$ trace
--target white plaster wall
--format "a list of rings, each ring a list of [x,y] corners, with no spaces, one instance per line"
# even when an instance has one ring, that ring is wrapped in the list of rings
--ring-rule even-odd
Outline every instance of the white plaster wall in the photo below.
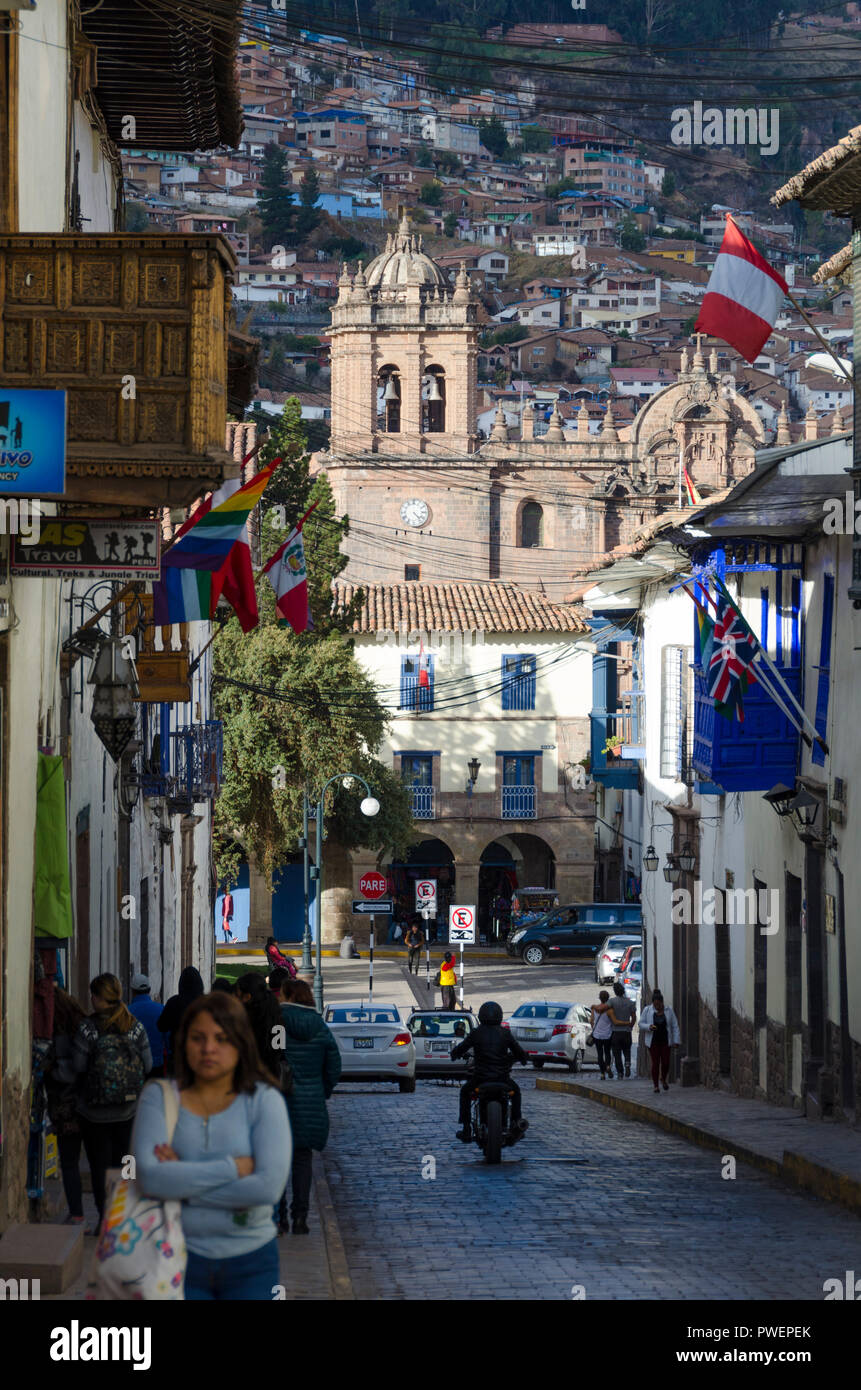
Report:
[[[36,10],[14,12],[22,27],[18,48],[19,66],[18,161],[19,165],[19,230],[23,232],[50,232],[63,230],[66,223],[66,192],[68,113],[67,100],[69,63],[67,23],[67,5],[64,0],[40,0]]]
[[[78,188],[83,216],[89,219],[82,224],[84,232],[114,231],[114,213],[117,203],[117,179],[112,166],[103,155],[103,138],[100,131],[92,126],[82,106],[76,102],[73,113],[75,150],[80,156],[77,164]]]
[[[485,792],[495,789],[497,750],[541,750],[541,788],[546,792],[557,792],[559,764],[557,719],[588,718],[592,697],[591,656],[572,650],[576,634],[535,633],[531,634],[479,633],[473,645],[473,634],[425,634],[425,652],[434,657],[434,713],[401,717],[394,708],[391,727],[378,756],[387,763],[395,751],[441,749],[441,791],[464,791],[467,762],[475,755],[482,764],[475,790]],[[355,654],[383,693],[384,704],[396,707],[400,696],[401,657],[419,655],[419,642],[407,644],[408,634],[388,633],[358,638]],[[537,658],[535,710],[531,711],[503,711],[500,685],[502,656],[532,654]]]

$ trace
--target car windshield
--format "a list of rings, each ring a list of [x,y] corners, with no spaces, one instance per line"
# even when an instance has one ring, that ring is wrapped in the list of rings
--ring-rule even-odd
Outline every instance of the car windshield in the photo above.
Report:
[[[521,1019],[535,1019],[558,1020],[565,1018],[571,1006],[563,1004],[558,1005],[541,1003],[539,1004],[525,1004],[520,1006],[511,1017]]]
[[[386,1024],[400,1022],[396,1013],[393,1009],[380,1009],[336,1008],[329,1011],[327,1017],[328,1022],[339,1024],[350,1023],[369,1023]]]
[[[408,1022],[408,1026],[411,1033],[416,1036],[430,1036],[446,1038],[465,1036],[472,1026],[471,1022],[467,1019],[443,1015],[422,1015],[411,1017]]]
[[[640,940],[637,938],[619,936],[609,939],[605,944],[605,949],[623,951],[633,944]]]
[[[641,958],[637,957],[630,961],[627,968],[627,973],[631,975],[638,975],[642,973],[642,962]]]

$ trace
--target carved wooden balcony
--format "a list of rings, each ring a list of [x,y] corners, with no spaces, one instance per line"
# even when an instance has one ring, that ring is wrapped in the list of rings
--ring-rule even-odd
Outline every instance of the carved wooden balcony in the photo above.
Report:
[[[0,382],[11,387],[66,390],[68,404],[66,501],[140,508],[186,505],[237,473],[237,465],[224,448],[227,407],[228,321],[235,256],[227,240],[217,235],[21,234],[0,236]]]

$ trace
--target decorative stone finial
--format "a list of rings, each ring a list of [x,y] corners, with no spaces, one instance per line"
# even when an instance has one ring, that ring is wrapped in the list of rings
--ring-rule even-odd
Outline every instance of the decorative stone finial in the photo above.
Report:
[[[682,350],[681,354],[680,369],[680,374],[686,374],[689,372],[690,364],[690,359],[687,345],[685,345]]]
[[[578,438],[585,438],[589,436],[589,414],[584,400],[577,415],[577,434]]]
[[[612,407],[612,403],[609,399],[608,401],[601,433],[602,439],[610,442],[614,442],[618,441],[618,434],[615,423]]]
[[[816,440],[818,437],[818,418],[812,400],[804,417],[804,440]]]
[[[489,442],[496,443],[507,443],[509,439],[509,432],[502,403],[501,400],[498,404],[493,424],[489,438]]]
[[[544,436],[545,441],[557,443],[564,442],[565,437],[561,415],[559,414],[558,400],[554,405],[551,415],[548,429]]]
[[[716,348],[712,348],[709,357],[709,372],[713,375],[717,375],[718,369],[718,357]]]
[[[455,283],[455,290],[452,298],[453,304],[466,304],[472,301],[472,287],[471,282],[466,270],[465,262],[461,261],[460,266]]]
[[[833,416],[831,432],[832,436],[839,435],[845,432],[842,407],[838,404]]]
[[[785,402],[781,405],[781,409],[778,418],[776,443],[779,445],[787,445],[791,444],[791,436],[787,411]]]
[[[369,293],[367,287],[362,261],[358,260],[357,271],[353,281],[352,297],[354,301],[365,302],[369,301]]]
[[[693,370],[701,372],[705,370],[705,360],[702,351],[702,339],[703,335],[700,333],[695,334],[696,342],[696,347],[693,360]]]

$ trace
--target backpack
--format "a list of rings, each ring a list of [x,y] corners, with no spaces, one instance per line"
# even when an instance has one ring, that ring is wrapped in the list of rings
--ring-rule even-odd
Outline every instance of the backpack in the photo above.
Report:
[[[169,1301],[184,1299],[184,1282],[187,1253],[181,1221],[181,1202],[177,1200],[159,1200],[142,1196],[132,1179],[121,1178],[115,1170],[108,1178],[104,1220],[101,1224],[86,1299],[100,1301],[128,1300]],[[179,1114],[178,1092],[170,1081],[154,1082],[162,1088],[166,1123],[166,1141],[171,1144]]]
[[[144,1064],[136,1040],[139,1026],[126,1034],[111,1032],[100,1033],[94,1026],[95,1041],[86,1075],[85,1100],[89,1106],[121,1106],[137,1100],[145,1082]]]

